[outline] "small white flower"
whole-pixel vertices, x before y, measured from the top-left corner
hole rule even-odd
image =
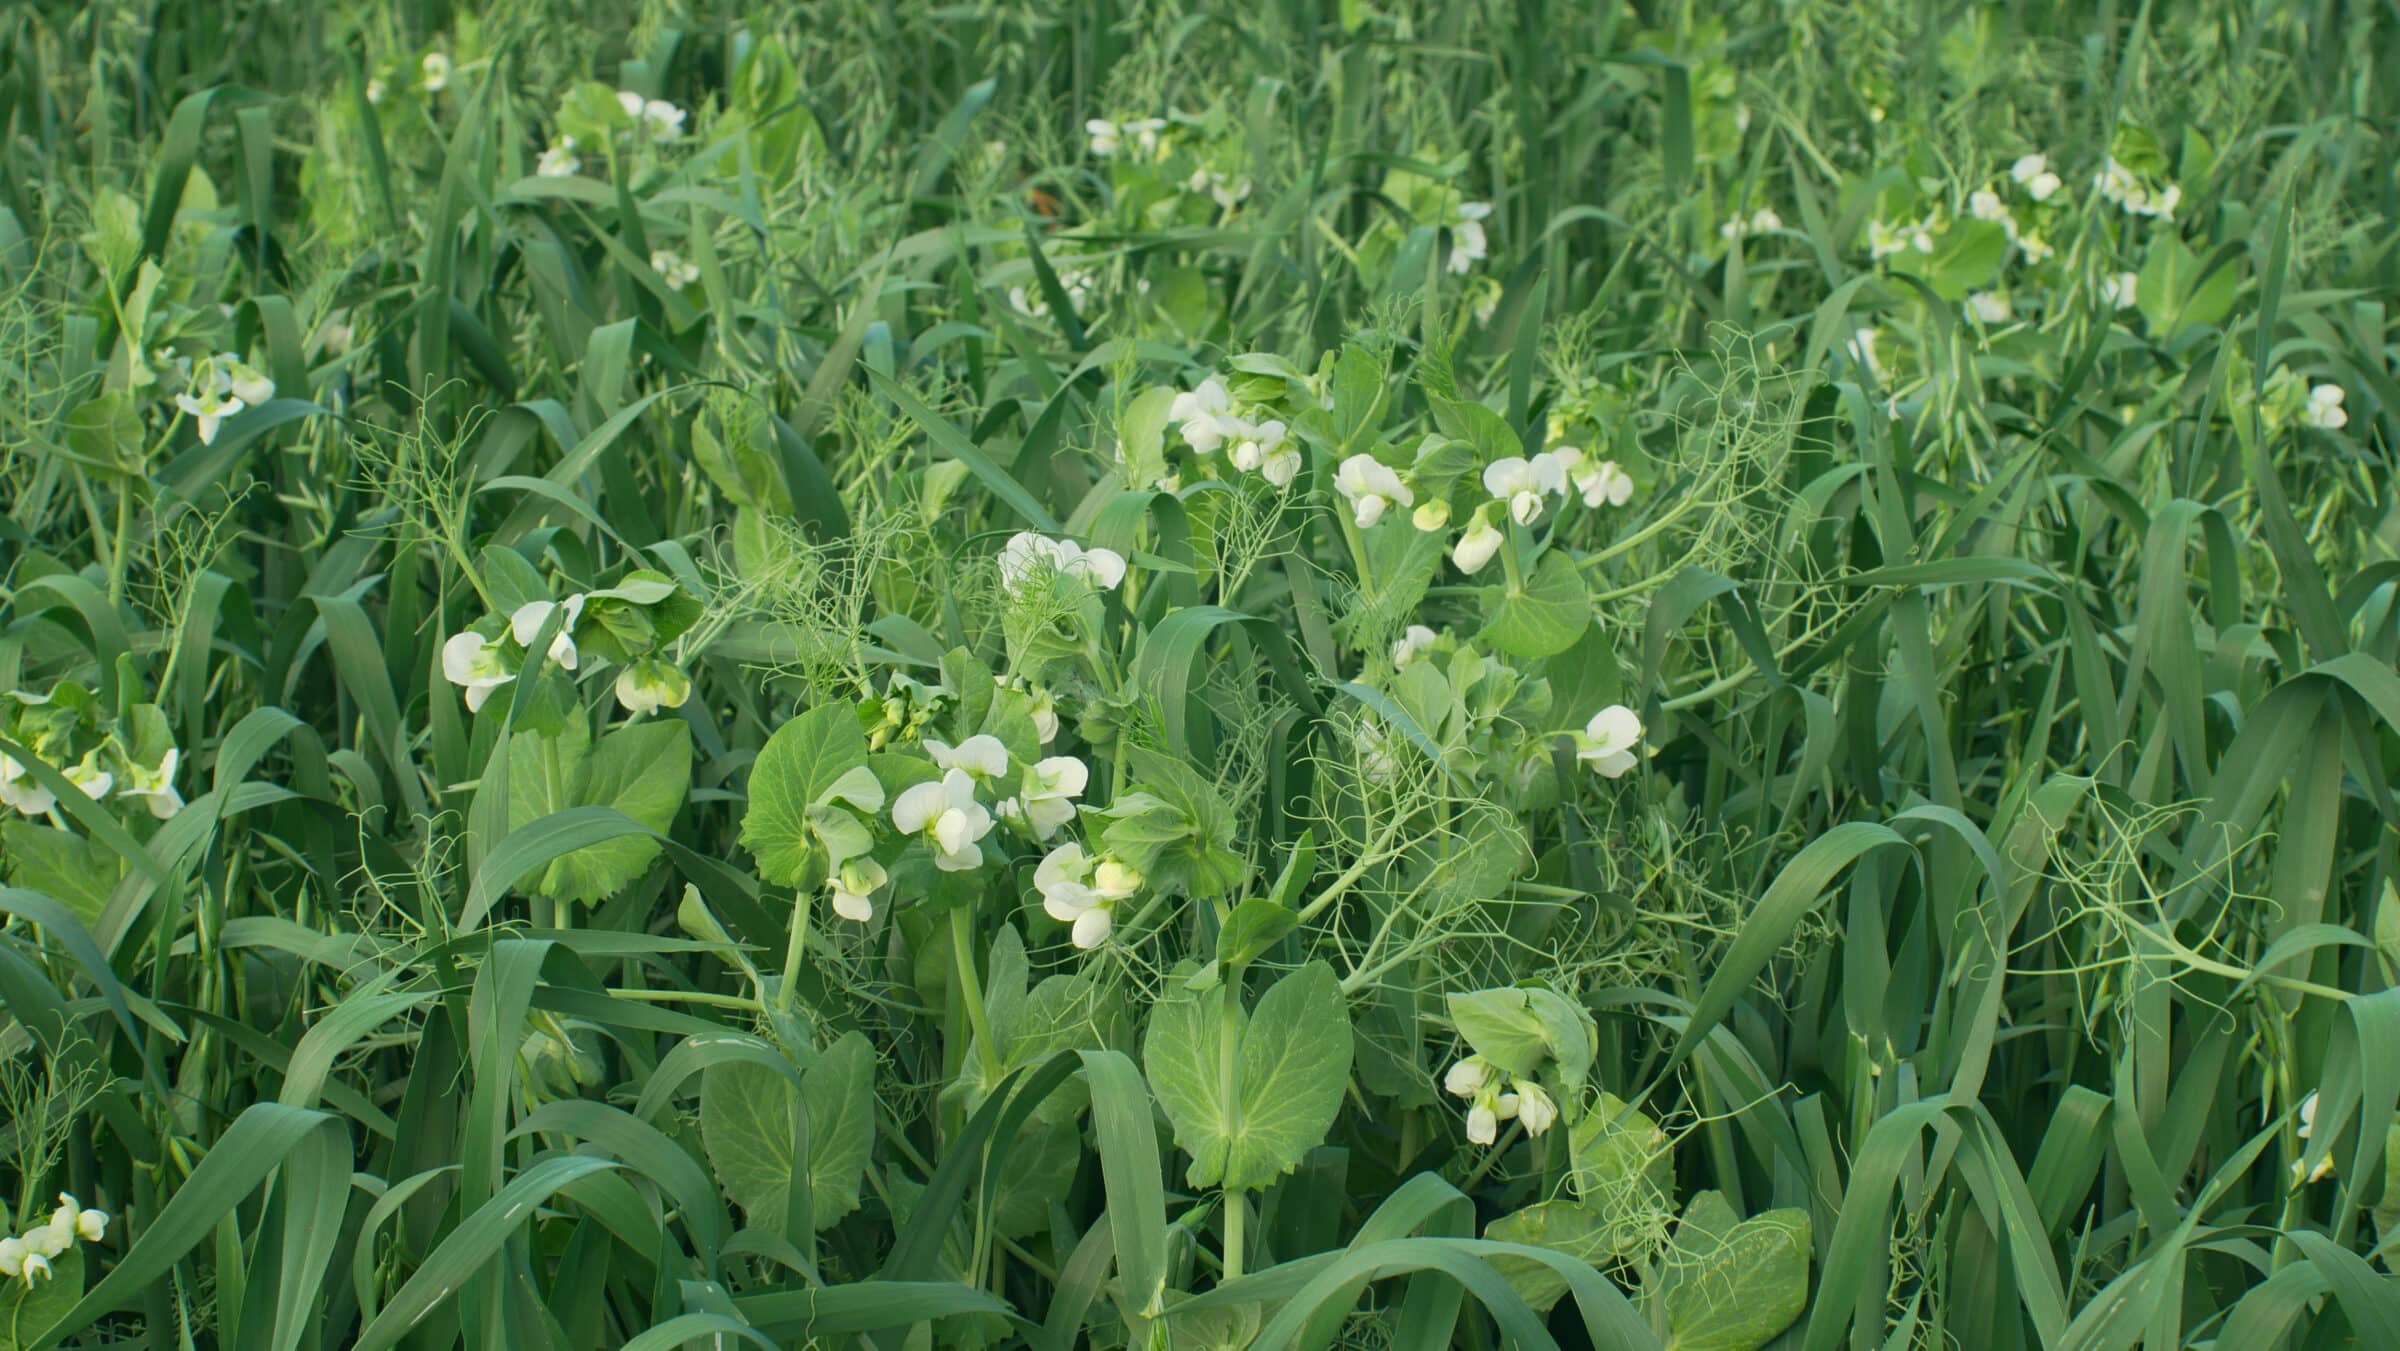
[[[914,785],[900,794],[891,807],[894,826],[904,835],[921,836],[936,848],[936,867],[945,871],[968,871],[982,865],[982,853],[978,843],[991,829],[992,817],[975,798],[975,780],[965,769],[948,769],[940,781]]]
[[[1212,375],[1193,390],[1178,393],[1170,405],[1169,418],[1181,424],[1183,438],[1195,453],[1205,455],[1212,453],[1243,424],[1231,415],[1231,394],[1221,379]]]
[[[0,802],[31,818],[47,814],[55,805],[57,799],[49,790],[36,783],[17,760],[0,753]]]
[[[420,62],[420,85],[426,92],[433,93],[447,89],[453,69],[450,59],[442,53],[434,52],[425,55]]]
[[[1168,126],[1164,118],[1133,119],[1123,125],[1123,131],[1133,135],[1139,148],[1146,154],[1156,156],[1161,142],[1160,133]]]
[[[1008,772],[1008,754],[1004,743],[991,734],[976,734],[954,747],[940,740],[926,739],[922,744],[937,767],[944,771],[962,771],[980,780],[993,780]]]
[[[1075,801],[1088,785],[1089,769],[1081,760],[1070,756],[1047,757],[1026,769],[1020,795],[1001,805],[1001,815],[1022,821],[1037,840],[1047,841],[1062,827],[1076,819]]]
[[[654,712],[661,708],[679,708],[687,701],[691,687],[688,676],[671,664],[652,658],[646,658],[626,665],[620,672],[614,684],[615,697],[627,714],[637,716]]]
[[[2138,199],[2126,202],[2126,208],[2142,216],[2171,220],[2180,202],[2181,192],[2179,185],[2170,184],[2160,191],[2142,194]]]
[[[635,91],[619,90],[616,96],[619,105],[632,120],[655,141],[670,141],[680,135],[686,116],[685,111],[664,100],[647,99]]]
[[[1545,495],[1565,493],[1565,476],[1557,459],[1547,454],[1530,459],[1507,457],[1486,466],[1482,478],[1485,488],[1495,500],[1507,503],[1512,516],[1519,524],[1530,525],[1542,515]]]
[[[1602,709],[1587,723],[1577,757],[1605,778],[1615,779],[1630,771],[1639,761],[1634,749],[1643,736],[1644,729],[1637,715],[1629,708],[1620,704]]]
[[[1276,490],[1281,491],[1289,487],[1302,465],[1302,454],[1296,443],[1286,438],[1267,451],[1260,466],[1260,475]]]
[[[39,1282],[52,1279],[54,1273],[46,1256],[38,1250],[27,1254],[23,1261],[23,1279],[29,1290]]]
[[[85,1208],[80,1211],[77,1220],[77,1231],[84,1240],[97,1243],[103,1240],[110,1217],[107,1213],[95,1208]]]
[[[2046,202],[2063,187],[2063,181],[2059,175],[2053,172],[2042,172],[2025,183],[2027,193],[2037,203]]]
[[[1057,921],[1069,925],[1071,941],[1080,949],[1094,948],[1105,942],[1113,927],[1113,905],[1140,887],[1140,877],[1114,860],[1093,860],[1078,843],[1070,842],[1051,850],[1036,868],[1034,886],[1043,897],[1044,911]]]
[[[1997,325],[2007,322],[2014,313],[2006,295],[1996,292],[1977,292],[1969,295],[1966,300],[1967,307],[1977,320],[1987,325]]]
[[[1491,1075],[1491,1066],[1478,1055],[1469,1055],[1454,1063],[1444,1077],[1444,1090],[1454,1096],[1471,1099],[1481,1092]]]
[[[29,1228],[23,1237],[29,1251],[29,1261],[58,1257],[73,1247],[76,1237],[71,1218],[69,1225],[63,1230],[54,1223],[39,1224]],[[44,1275],[49,1274],[45,1266]]]
[[[500,643],[471,631],[463,631],[446,640],[442,652],[442,668],[445,679],[463,688],[465,701],[470,712],[478,711],[493,690],[514,680],[517,674],[506,665],[505,652]]]
[[[1228,460],[1236,469],[1245,472],[1257,472],[1263,468],[1269,456],[1278,453],[1288,441],[1288,428],[1281,420],[1270,420],[1259,424],[1241,424],[1228,454]]]
[[[1045,569],[1077,578],[1101,590],[1113,589],[1122,582],[1127,567],[1123,556],[1103,547],[1086,550],[1071,541],[1053,539],[1030,532],[1018,532],[1004,545],[998,560],[1004,588],[1014,595]]]
[[[250,408],[261,405],[274,398],[275,386],[272,380],[236,356],[224,354],[213,359],[210,365],[211,377],[221,392],[229,392],[236,401]]]
[[[77,764],[62,769],[62,775],[89,799],[98,801],[108,794],[114,783],[114,775],[98,767],[95,752],[85,755]]]
[[[1498,552],[1505,541],[1505,535],[1490,523],[1482,511],[1477,511],[1455,545],[1451,555],[1454,565],[1464,574],[1473,575],[1485,567]]]
[[[1046,746],[1055,739],[1061,726],[1053,694],[1048,688],[1039,686],[1022,686],[1028,690],[1030,701],[1030,712],[1040,743]]]
[[[545,149],[537,162],[536,176],[551,178],[572,176],[579,172],[581,166],[579,157],[574,153],[576,143],[572,136],[562,135],[557,142]]]
[[[246,406],[242,400],[224,393],[208,392],[198,396],[188,393],[176,395],[175,403],[179,410],[195,419],[198,435],[203,445],[212,445],[224,420],[243,412]]]
[[[1432,628],[1419,624],[1412,624],[1407,627],[1402,637],[1393,644],[1391,655],[1394,667],[1405,667],[1421,653],[1429,649],[1436,643],[1438,635]]]
[[[845,861],[831,880],[831,907],[839,917],[858,923],[869,923],[874,917],[872,894],[888,881],[887,870],[872,858],[862,856]]]
[[[1373,527],[1392,505],[1409,506],[1415,502],[1413,491],[1401,480],[1396,472],[1370,455],[1361,453],[1344,460],[1336,472],[1336,488],[1352,505],[1355,523],[1361,529]]]
[[[1876,219],[1868,224],[1871,259],[1878,261],[1912,250],[1924,254],[1931,254],[1933,245],[1930,231],[1922,223],[1905,223],[1895,226]]]
[[[653,270],[659,273],[667,286],[671,289],[680,291],[699,280],[700,271],[696,263],[685,260],[673,251],[661,249],[653,252],[649,261]]]
[[[2013,221],[2005,204],[1997,193],[1987,188],[1977,190],[1970,195],[1969,213],[1977,219],[1993,222],[2004,222],[2013,225]]]
[[[2037,265],[2054,256],[2055,250],[2043,237],[2036,233],[2022,233],[2017,238],[2017,242],[2027,261]]]
[[[2298,1114],[2299,1124],[2297,1132],[2298,1139],[2306,1140],[2312,1137],[2318,1098],[2317,1092],[2312,1090],[2300,1103]]]
[[[1086,121],[1085,128],[1091,153],[1096,157],[1105,158],[1114,157],[1121,145],[1121,129],[1113,122],[1106,119],[1093,118]]]
[[[1445,529],[1452,517],[1452,508],[1447,498],[1434,498],[1416,507],[1412,513],[1412,525],[1421,532],[1430,533]]]
[[[2094,186],[2102,197],[2123,206],[2142,194],[2141,185],[2131,170],[2109,157],[2094,177]]]
[[[2303,420],[2311,427],[2329,430],[2340,429],[2347,425],[2347,414],[2343,406],[2345,392],[2341,387],[2330,384],[2317,384],[2310,390],[2308,404]]]
[[[2112,309],[2131,308],[2137,304],[2138,274],[2131,272],[2121,272],[2101,279],[2099,286],[2099,296],[2102,303]]]
[[[1581,450],[1563,445],[1550,453],[1567,472],[1587,507],[1596,509],[1603,506],[1623,506],[1630,500],[1635,486],[1630,476],[1613,459],[1586,464]]]
[[[129,762],[126,775],[126,782],[119,790],[119,796],[141,800],[155,819],[169,820],[185,805],[173,782],[180,755],[179,748],[169,747],[163,754],[157,767],[146,767]]]
[[[28,1246],[21,1238],[10,1236],[0,1239],[0,1276],[16,1280],[24,1275],[26,1261],[29,1254]]]
[[[379,105],[383,100],[387,91],[385,82],[379,77],[371,77],[366,81],[365,92],[366,99],[372,105]]]
[[[1499,1122],[1516,1118],[1520,1109],[1519,1095],[1512,1093],[1494,1094],[1488,1084],[1471,1107],[1467,1116],[1466,1133],[1470,1143],[1488,1146],[1496,1142]]]
[[[1453,242],[1448,263],[1449,271],[1462,275],[1472,270],[1474,264],[1488,257],[1488,237],[1484,221],[1492,214],[1490,203],[1467,202],[1460,205],[1450,226]]]
[[[1783,225],[1780,215],[1771,208],[1761,207],[1746,219],[1737,215],[1724,222],[1720,227],[1720,237],[1730,242],[1749,234],[1769,232],[1782,229]]]
[[[581,592],[568,596],[564,602],[536,601],[520,606],[511,614],[510,629],[518,644],[529,649],[555,609],[563,609],[563,616],[548,648],[549,659],[564,669],[572,671],[578,668],[579,654],[572,636],[586,597]]]
[[[1517,1085],[1518,1097],[1518,1118],[1530,1135],[1541,1136],[1556,1122],[1559,1113],[1556,1103],[1542,1087],[1529,1081],[1519,1081]]]

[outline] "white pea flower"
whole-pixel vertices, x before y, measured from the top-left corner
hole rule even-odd
[[[1113,157],[1121,147],[1122,131],[1117,124],[1107,119],[1094,118],[1086,120],[1085,127],[1091,153],[1096,157],[1105,158]]]
[[[1361,453],[1344,460],[1336,472],[1336,489],[1351,503],[1356,525],[1361,529],[1373,527],[1392,505],[1411,506],[1415,495],[1394,470],[1367,454]]]
[[[1470,1108],[1467,1116],[1466,1135],[1471,1143],[1488,1146],[1496,1143],[1499,1123],[1517,1117],[1520,1107],[1519,1095],[1512,1093],[1492,1094],[1487,1087]]]
[[[1147,155],[1157,156],[1161,142],[1161,134],[1168,125],[1164,118],[1145,118],[1131,120],[1122,125],[1123,132],[1131,134],[1139,148]]]
[[[1046,757],[1025,770],[1021,794],[1001,804],[1000,815],[1023,822],[1037,840],[1047,841],[1076,817],[1075,799],[1081,796],[1088,784],[1089,770],[1083,761],[1071,756]]]
[[[529,649],[555,610],[563,608],[563,616],[548,648],[549,659],[564,669],[572,671],[579,666],[579,653],[572,636],[586,597],[581,592],[567,597],[563,602],[535,601],[518,607],[510,616],[510,630],[520,646]]]
[[[0,753],[0,802],[31,818],[47,814],[57,804],[53,792],[38,784],[14,758]]]
[[[1987,188],[1977,190],[1970,195],[1969,211],[1976,219],[2005,224],[2013,235],[2014,221],[2005,204],[1997,193]]]
[[[1484,512],[1479,510],[1462,533],[1452,552],[1452,561],[1461,572],[1471,576],[1485,567],[1498,552],[1505,541],[1505,535],[1489,522]]]
[[[365,96],[370,105],[379,105],[383,100],[387,92],[387,86],[381,77],[370,77],[365,84]]]
[[[2006,295],[1996,292],[1977,292],[1969,295],[1966,300],[1967,307],[1977,320],[1988,325],[1995,325],[2007,322],[2014,315],[2011,305]]]
[[[576,141],[571,135],[562,135],[558,141],[545,149],[537,162],[536,173],[538,177],[553,178],[572,176],[579,172],[581,166],[579,157],[575,153]]]
[[[1205,455],[1212,453],[1244,425],[1232,415],[1230,390],[1219,377],[1211,376],[1193,390],[1178,393],[1170,405],[1169,418],[1181,424],[1183,438],[1195,453]]]
[[[1127,567],[1123,556],[1103,547],[1086,550],[1071,541],[1053,539],[1031,532],[1017,532],[1003,547],[998,562],[1004,587],[1013,594],[1020,592],[1027,582],[1040,575],[1044,568],[1080,579],[1102,590],[1113,589],[1122,582]]]
[[[2037,153],[2020,157],[2011,167],[2011,177],[2037,203],[2045,202],[2063,187],[2063,180],[2048,168],[2046,156]]]
[[[1040,743],[1046,746],[1055,739],[1061,727],[1054,696],[1048,688],[1040,686],[1023,686],[1013,680],[1011,685],[1026,689],[1030,699],[1030,712]]]
[[[861,856],[844,861],[831,882],[831,907],[839,917],[858,923],[869,923],[874,917],[873,894],[889,880],[887,870],[872,858]]]
[[[700,270],[696,263],[688,261],[673,251],[661,249],[653,252],[649,261],[653,270],[659,273],[667,286],[671,289],[680,291],[699,280]]]
[[[991,734],[976,734],[954,747],[943,741],[927,738],[922,745],[937,767],[946,772],[961,771],[976,779],[988,781],[1004,776],[1008,770],[1008,755],[1005,744]]]
[[[513,681],[517,673],[506,665],[505,652],[500,643],[471,631],[463,631],[446,640],[442,652],[442,668],[445,679],[463,688],[465,701],[470,712],[479,711],[492,690]]]
[[[1288,488],[1301,468],[1303,460],[1298,444],[1285,438],[1266,451],[1260,466],[1260,474],[1271,486],[1280,491]]]
[[[1412,624],[1407,627],[1402,637],[1394,643],[1391,652],[1392,661],[1396,668],[1405,667],[1421,653],[1430,649],[1437,642],[1438,636],[1432,628],[1419,624]]]
[[[62,769],[62,775],[89,799],[97,801],[107,796],[114,783],[115,776],[107,771],[99,769],[95,752],[86,755],[74,765]]]
[[[2102,303],[2112,309],[2131,308],[2137,304],[2138,274],[2129,271],[2102,278],[2099,284],[2099,297]]]
[[[2313,1090],[2300,1101],[2298,1114],[2299,1122],[2297,1133],[2298,1138],[2306,1140],[2312,1137],[2318,1098],[2317,1092]]]
[[[1921,223],[1903,223],[1896,226],[1876,219],[1868,224],[1871,259],[1878,261],[1912,250],[1922,254],[1930,254],[1933,250],[1933,241],[1929,229]]]
[[[1113,927],[1113,905],[1139,888],[1141,877],[1114,860],[1094,860],[1078,843],[1069,842],[1050,851],[1037,866],[1033,884],[1043,897],[1044,911],[1054,919],[1070,926],[1071,941],[1080,949],[1094,948],[1105,942]]]
[[[1584,732],[1578,758],[1605,778],[1613,779],[1623,776],[1639,762],[1634,749],[1641,739],[1644,729],[1638,717],[1630,708],[1620,704],[1605,708],[1593,716]]]
[[[1127,567],[1125,559],[1115,551],[1103,548],[1084,549],[1070,541],[1059,541],[1058,564],[1060,571],[1079,578],[1102,590],[1113,590],[1123,581]]]
[[[2179,185],[2170,184],[2160,191],[2143,193],[2137,198],[2125,203],[2126,208],[2139,215],[2167,220],[2171,220],[2180,202],[2181,192]]]
[[[1517,1085],[1518,1100],[1518,1117],[1530,1135],[1539,1136],[1546,1132],[1557,1120],[1559,1113],[1556,1103],[1544,1088],[1530,1081],[1519,1081]]]
[[[1530,460],[1518,457],[1505,457],[1486,467],[1482,480],[1486,489],[1495,500],[1507,503],[1512,516],[1519,524],[1530,525],[1542,515],[1545,494],[1564,494],[1566,480],[1558,458],[1541,454]]]
[[[224,420],[239,414],[247,407],[242,400],[227,393],[209,391],[196,396],[188,392],[176,396],[175,402],[178,409],[195,419],[198,435],[203,445],[213,445]]]
[[[655,141],[669,141],[680,135],[686,116],[685,111],[664,100],[647,99],[636,91],[620,90],[615,97],[623,111]]]
[[[1471,1099],[1482,1091],[1491,1075],[1491,1067],[1481,1056],[1471,1054],[1454,1063],[1444,1077],[1444,1090],[1454,1096]]]
[[[2347,414],[2343,406],[2345,392],[2341,387],[2331,384],[2317,384],[2310,390],[2307,409],[2303,415],[2304,422],[2311,427],[2329,430],[2341,429],[2347,425]]]
[[[1435,498],[1417,506],[1412,513],[1411,520],[1415,528],[1421,532],[1430,533],[1445,529],[1452,518],[1452,506],[1446,498]]]
[[[28,1252],[23,1261],[23,1279],[29,1290],[40,1282],[52,1279],[54,1274],[47,1256],[38,1251]]]
[[[1269,455],[1283,446],[1288,436],[1287,426],[1278,419],[1256,424],[1242,423],[1234,434],[1234,440],[1228,452],[1229,461],[1238,471],[1257,472],[1263,467]]]
[[[14,1236],[0,1237],[0,1275],[10,1279],[24,1278],[25,1264],[29,1255],[29,1248],[23,1239]]]
[[[2046,261],[2055,254],[2055,249],[2039,233],[2028,233],[2018,234],[2016,241],[2028,262],[2037,265]]]
[[[29,1251],[29,1260],[59,1257],[73,1247],[77,1239],[71,1217],[68,1226],[62,1230],[54,1223],[38,1224],[28,1229],[22,1237]]]
[[[1468,202],[1460,206],[1451,225],[1453,243],[1448,262],[1449,271],[1462,275],[1472,270],[1474,264],[1488,257],[1488,236],[1483,222],[1491,215],[1490,203]]]
[[[691,687],[690,678],[672,664],[653,658],[646,658],[624,666],[615,681],[614,692],[621,707],[629,714],[638,716],[656,711],[661,708],[679,708],[687,701]]]
[[[185,805],[173,783],[180,753],[178,748],[168,747],[155,767],[146,767],[129,761],[124,785],[119,790],[119,796],[141,800],[154,818],[163,821],[171,818]]]
[[[2109,157],[2094,176],[2094,187],[2104,199],[2123,205],[2142,194],[2141,184],[2131,170]]]
[[[982,853],[978,843],[992,829],[991,814],[975,799],[975,780],[966,770],[948,769],[940,781],[914,785],[900,794],[891,807],[894,825],[902,834],[923,837],[936,848],[936,867],[945,871],[969,871],[982,865]]]
[[[1576,472],[1574,481],[1587,507],[1598,508],[1604,505],[1618,507],[1627,505],[1636,487],[1629,474],[1614,460],[1604,460]]]
[[[1729,219],[1720,226],[1720,237],[1730,242],[1749,234],[1769,232],[1782,229],[1783,222],[1779,214],[1771,208],[1761,207],[1746,219],[1737,215]]]
[[[97,1243],[103,1240],[110,1217],[106,1212],[95,1208],[82,1208],[78,1214],[76,1224],[77,1232],[84,1240]],[[72,1202],[72,1198],[62,1195],[62,1201]]]
[[[221,354],[210,362],[211,378],[220,392],[230,393],[235,400],[248,407],[256,407],[272,399],[275,393],[274,382],[249,364],[230,354]]]
[[[438,52],[425,54],[420,63],[420,87],[428,93],[438,93],[447,88],[453,72],[452,61],[445,55]]]

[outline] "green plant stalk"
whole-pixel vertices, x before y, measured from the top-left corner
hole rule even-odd
[[[791,928],[783,972],[776,991],[775,1006],[778,1013],[788,1013],[794,1005],[797,973],[805,956],[809,920],[810,898],[808,891],[800,891],[795,894]]]
[[[1228,1117],[1228,1141],[1238,1136],[1241,1124],[1238,1090],[1238,1044],[1240,1035],[1242,970],[1237,967],[1228,972],[1221,988],[1219,1064],[1220,1094]],[[1244,1271],[1246,1212],[1242,1190],[1228,1185],[1224,1197],[1224,1220],[1221,1280],[1228,1282],[1239,1279]]]
[[[970,941],[972,936],[972,916],[965,906],[952,908],[950,921],[953,957],[959,993],[977,1044],[980,1060],[989,1078],[997,1083],[1002,1071],[998,1048],[990,1023]]]

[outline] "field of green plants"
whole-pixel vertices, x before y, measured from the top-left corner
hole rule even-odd
[[[0,16],[0,1351],[1341,1348],[1735,1351],[2400,1348],[2400,149],[2400,10],[2331,0],[1588,0],[819,0],[33,2]]]

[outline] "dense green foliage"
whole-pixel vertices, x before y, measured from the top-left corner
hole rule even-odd
[[[2400,1115],[2400,588],[2390,7],[2299,4],[1313,2],[273,3],[14,7],[0,40],[0,1348],[1173,1347],[2040,1348],[2400,1346]]]

